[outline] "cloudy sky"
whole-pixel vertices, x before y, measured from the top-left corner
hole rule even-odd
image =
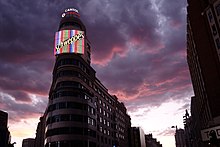
[[[9,129],[12,135],[12,140],[17,142],[16,147],[21,147],[22,139],[31,137],[35,137],[36,127],[40,116],[44,113],[48,100],[48,93],[52,79],[52,71],[55,59],[53,54],[54,34],[57,31],[62,12],[69,7],[74,7],[78,9],[82,20],[87,28],[87,35],[92,44],[92,66],[97,72],[97,76],[100,80],[109,90],[111,94],[117,95],[120,100],[124,102],[131,117],[132,126],[141,126],[144,130],[146,134],[151,133],[162,143],[164,147],[175,147],[174,135],[174,131],[171,126],[176,125],[183,128],[182,117],[186,111],[190,106],[190,98],[193,94],[186,58],[186,0],[169,0],[169,2],[164,0],[140,0],[136,1],[130,0],[74,0],[36,0],[1,0],[0,5],[0,109],[9,112]]]

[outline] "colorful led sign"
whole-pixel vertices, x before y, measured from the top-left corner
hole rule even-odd
[[[63,31],[56,32],[55,39],[54,55],[65,53],[77,53],[84,54],[84,32],[79,30],[61,30]]]

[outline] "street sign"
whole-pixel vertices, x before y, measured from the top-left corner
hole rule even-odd
[[[217,127],[214,127],[202,130],[201,131],[202,140],[205,141],[209,141],[210,139],[210,132],[213,132],[213,130],[216,134],[217,139],[220,139],[220,126],[215,126]]]

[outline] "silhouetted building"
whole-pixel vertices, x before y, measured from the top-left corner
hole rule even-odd
[[[87,37],[86,28],[80,19],[79,16],[78,10],[72,8],[66,9],[62,16],[58,31],[55,37],[55,42],[54,53],[56,57],[53,73],[53,79],[49,94],[49,100],[47,109],[45,115],[46,122],[45,137],[45,147],[68,147],[72,146],[77,147],[129,147],[129,130],[131,125],[129,116],[123,103],[119,102],[117,97],[109,94],[107,88],[97,79],[95,70],[90,66],[91,60],[91,50],[90,43]]]
[[[139,127],[132,127],[131,130],[131,147],[146,147],[145,139],[145,135],[143,130]]]
[[[219,107],[220,101],[220,35],[219,37],[220,29],[219,25],[220,11],[220,0],[188,0],[187,15],[187,59],[189,67],[193,88],[195,96],[192,98],[191,109],[191,127],[195,129],[192,133],[192,139],[194,145],[199,147],[203,147],[208,146],[208,140],[202,140],[201,131],[208,128],[220,125],[220,111]]]
[[[44,143],[45,135],[44,137],[45,133],[45,116],[41,116],[43,117],[40,117],[40,122],[38,124],[36,132],[35,143],[35,147],[44,147]]]
[[[0,110],[0,147],[8,147],[8,146],[10,143],[10,133],[8,129],[8,113],[5,112]]]
[[[159,141],[158,142],[156,138],[153,138],[152,134],[148,134],[146,135],[145,136],[146,147],[162,147],[162,143],[161,145]]]
[[[35,139],[33,138],[26,138],[28,139],[23,139],[22,143],[22,147],[35,147]]]
[[[193,132],[192,127],[192,122],[191,118],[192,118],[189,114],[187,109],[186,112],[184,116],[183,115],[184,130],[185,143],[186,147],[192,147],[192,130]]]
[[[182,129],[176,129],[175,136],[176,147],[186,147],[185,137],[184,130]]]

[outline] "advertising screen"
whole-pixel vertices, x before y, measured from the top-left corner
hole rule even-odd
[[[84,32],[79,30],[61,30],[63,31],[56,32],[55,36],[55,40],[54,55],[65,53],[75,53],[84,54]]]

